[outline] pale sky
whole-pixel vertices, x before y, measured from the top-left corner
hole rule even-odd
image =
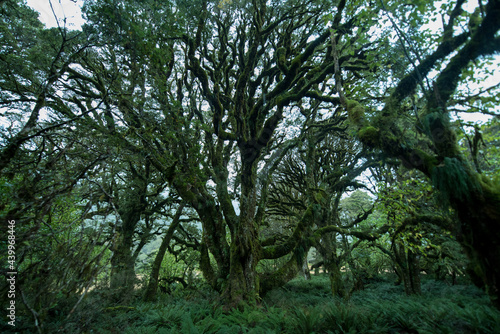
[[[64,27],[64,20],[66,17],[66,26],[70,29],[79,30],[84,21],[81,15],[81,7],[83,0],[26,0],[28,5],[40,13],[39,19],[48,27],[57,27],[56,19],[54,15],[55,12],[60,25]],[[54,10],[54,13],[51,8],[51,3]]]

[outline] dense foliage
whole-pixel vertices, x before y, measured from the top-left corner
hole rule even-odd
[[[499,84],[487,84],[494,75],[500,49],[500,1],[301,1],[224,1],[85,0],[82,9],[86,24],[73,31],[61,20],[57,27],[47,28],[38,19],[36,13],[21,0],[0,0],[0,216],[3,236],[0,242],[1,275],[16,271],[16,325],[34,332],[112,330],[130,325],[132,332],[402,332],[496,332],[500,302],[500,263]],[[443,291],[463,292],[463,299],[433,300],[430,290]],[[0,302],[9,304],[11,284],[2,282]],[[487,117],[483,123],[464,121],[465,114],[475,112]],[[297,298],[303,288],[313,291],[290,306],[280,300]],[[474,283],[490,297],[488,301],[469,284]],[[298,274],[307,281],[298,283]]]

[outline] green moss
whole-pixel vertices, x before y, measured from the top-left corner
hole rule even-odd
[[[365,112],[364,107],[360,105],[357,101],[351,100],[347,100],[347,110],[349,119],[353,124],[361,126],[363,125]]]
[[[417,149],[414,150],[415,155],[419,158],[422,163],[427,171],[431,173],[433,168],[437,165],[438,165],[438,161],[437,158],[417,148]]]
[[[284,98],[281,96],[277,96],[275,102],[277,106],[283,105],[281,104],[284,102]]]
[[[358,136],[363,143],[371,147],[377,147],[380,141],[380,133],[378,129],[372,126],[367,126],[363,128],[361,128],[358,132]]]
[[[456,201],[460,202],[469,200],[471,192],[482,192],[481,186],[478,179],[468,173],[463,162],[456,158],[445,157],[441,165],[435,167],[432,171],[432,181],[434,186],[440,191],[441,201],[444,202],[451,202]]]
[[[283,73],[287,73],[288,72],[288,68],[286,64],[286,49],[282,47],[279,47],[277,51],[277,63],[279,68]]]
[[[327,197],[326,192],[322,189],[318,189],[320,190],[316,193],[314,195],[315,202],[318,204],[321,204],[326,197]]]
[[[478,181],[483,189],[493,194],[498,194],[498,197],[500,197],[500,175],[495,175],[491,178],[483,174],[476,176],[478,177]],[[500,201],[500,198],[496,199]]]

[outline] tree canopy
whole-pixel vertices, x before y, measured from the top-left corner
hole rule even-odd
[[[408,293],[419,293],[420,257],[430,255],[435,263],[451,257],[457,272],[463,257],[447,255],[438,245],[451,239],[462,246],[470,261],[467,271],[477,284],[485,288],[495,306],[500,308],[500,188],[498,172],[498,119],[499,85],[475,89],[483,83],[477,72],[491,78],[500,48],[500,1],[333,1],[262,1],[154,1],[86,0],[82,9],[86,23],[78,30],[44,27],[34,12],[21,1],[1,1],[0,95],[1,137],[0,158],[1,216],[19,221],[17,266],[27,279],[61,263],[89,270],[52,272],[53,288],[69,294],[86,292],[94,282],[107,282],[120,301],[130,297],[136,288],[137,260],[148,243],[161,242],[148,274],[146,300],[155,298],[162,263],[172,258],[192,259],[196,253],[197,269],[227,307],[259,303],[262,294],[285,284],[307,265],[307,255],[314,247],[329,273],[332,293],[343,297],[362,287],[364,276],[360,267],[369,265],[355,256],[367,257],[366,248],[391,260]],[[52,301],[38,295],[24,302],[38,322]],[[475,111],[491,116],[488,124],[465,124],[457,114]],[[349,285],[340,270],[348,267],[352,276]],[[31,239],[51,246],[44,249],[33,247]],[[23,281],[20,289],[37,290],[29,281]],[[62,284],[61,277],[75,284]]]

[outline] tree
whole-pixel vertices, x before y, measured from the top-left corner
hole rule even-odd
[[[136,250],[147,241],[153,225],[148,225],[155,212],[148,209],[148,196],[161,206],[160,192],[168,185],[188,208],[194,209],[201,223],[202,235],[192,246],[200,251],[200,268],[210,285],[220,293],[230,307],[258,301],[260,292],[271,286],[260,279],[257,267],[261,260],[287,258],[287,263],[271,276],[282,282],[296,272],[305,251],[317,240],[330,248],[339,234],[347,251],[364,240],[375,240],[387,227],[366,231],[354,228],[363,215],[349,222],[339,220],[338,209],[341,193],[350,186],[359,187],[354,178],[372,162],[373,152],[383,151],[386,157],[400,158],[407,167],[421,170],[457,211],[462,224],[459,236],[476,266],[475,270],[496,302],[500,249],[497,245],[499,186],[470,166],[460,151],[448,113],[458,81],[471,62],[498,51],[499,0],[491,0],[471,14],[462,10],[463,1],[442,6],[446,24],[437,35],[419,28],[431,18],[435,3],[426,1],[365,3],[361,1],[261,1],[154,1],[95,0],[86,2],[84,10],[88,23],[79,34],[62,29],[44,30],[24,6],[12,11],[2,3],[5,48],[1,50],[3,107],[28,110],[27,117],[19,117],[19,112],[4,115],[14,116],[0,152],[0,171],[8,178],[16,177],[16,166],[24,165],[21,183],[25,189],[31,179],[29,166],[37,169],[71,153],[72,147],[87,147],[78,163],[66,165],[63,194],[69,194],[76,186],[92,184],[88,197],[100,190],[120,220],[112,234],[116,239],[113,277],[133,277],[134,239],[141,232]],[[293,193],[301,207],[294,209],[293,230],[279,238],[263,238],[278,168],[293,150],[303,155],[297,165],[305,168],[305,193]],[[357,146],[353,134],[365,145],[359,154],[339,147],[339,137]],[[56,196],[40,184],[28,197],[48,207],[54,202],[40,202],[38,195]],[[99,164],[108,178],[101,183],[86,174]],[[47,148],[48,134],[64,137],[63,145]],[[343,152],[352,155],[347,167],[332,161]],[[434,68],[438,72],[434,86],[426,79]],[[14,19],[20,12],[27,19],[25,27]],[[468,31],[458,31],[461,20],[468,21]],[[11,51],[24,45],[25,53],[17,56]],[[48,122],[40,122],[41,110],[47,110]],[[106,174],[109,167],[116,167],[117,175]],[[47,185],[57,184],[58,172]],[[403,30],[398,19],[409,21]],[[88,205],[105,203],[88,199]],[[30,32],[41,39],[26,38]],[[40,155],[26,153],[34,148]],[[124,188],[135,187],[129,194]],[[83,134],[93,134],[86,141]],[[486,245],[495,245],[491,252]]]
[[[92,205],[81,200],[86,197],[92,197],[92,192],[87,191],[86,177],[106,159],[106,154],[97,150],[92,141],[84,137],[72,136],[70,127],[60,126],[43,133],[43,135],[27,139],[4,169],[0,181],[1,192],[0,201],[0,217],[6,223],[2,224],[3,235],[7,236],[7,221],[15,220],[16,254],[13,264],[18,275],[16,286],[20,317],[32,318],[40,332],[43,328],[44,324],[55,307],[64,299],[66,304],[74,303],[72,307],[76,307],[84,296],[106,264],[106,257],[111,238],[106,238],[106,232],[101,226],[91,227],[85,219]],[[50,128],[50,122],[39,122],[38,126],[46,129]],[[7,257],[7,238],[0,243]],[[1,290],[6,293],[7,286],[2,284]],[[6,275],[6,268],[1,272]]]
[[[404,284],[405,291],[408,295],[421,293],[420,279],[421,259],[426,258],[442,243],[450,240],[456,232],[456,225],[453,221],[454,217],[448,212],[439,207],[435,200],[431,186],[422,176],[415,171],[408,171],[401,167],[395,171],[387,170],[384,179],[379,185],[378,195],[379,199],[379,212],[385,216],[389,227],[388,232],[390,239],[389,245],[381,243],[375,245],[392,259],[399,282]]]
[[[166,252],[169,246],[171,240],[175,231],[181,222],[180,218],[185,204],[181,203],[178,208],[176,212],[168,229],[162,239],[161,244],[159,248],[153,264],[149,280],[144,297],[145,301],[151,301],[155,298],[158,287],[160,269]]]
[[[270,194],[268,214],[280,217],[284,221],[295,220],[293,235],[281,245],[274,246],[268,256],[281,256],[286,248],[296,244],[302,246],[302,255],[292,259],[286,264],[289,275],[283,275],[284,269],[266,278],[266,289],[274,288],[294,277],[310,247],[315,247],[321,255],[323,264],[329,274],[332,293],[338,296],[346,296],[348,292],[341,273],[341,267],[350,257],[350,252],[365,240],[374,240],[378,231],[370,229],[358,230],[358,225],[367,218],[373,209],[372,205],[361,211],[357,208],[356,216],[348,217],[347,205],[341,210],[341,197],[349,190],[363,188],[365,185],[355,179],[370,167],[379,163],[375,157],[369,156],[360,143],[346,136],[347,127],[341,126],[345,118],[339,117],[335,127],[323,127],[321,121],[311,122],[302,144],[290,152],[276,172]],[[350,245],[348,239],[353,236],[360,238]],[[268,239],[279,239],[281,233],[276,233]],[[359,196],[354,195],[352,202]]]
[[[366,144],[382,150],[390,156],[400,158],[407,167],[419,170],[432,180],[435,188],[443,195],[442,199],[455,209],[461,222],[460,241],[475,267],[473,271],[482,282],[495,305],[500,308],[500,290],[498,286],[500,279],[500,246],[498,248],[500,215],[500,186],[491,179],[475,170],[467,161],[458,148],[455,130],[451,123],[449,107],[463,73],[472,62],[479,61],[482,57],[496,53],[500,50],[500,42],[497,33],[500,28],[500,0],[490,0],[487,4],[478,6],[472,14],[467,14],[462,7],[465,1],[458,1],[449,9],[446,23],[425,53],[415,52],[410,54],[411,43],[421,43],[420,36],[402,31],[393,20],[401,46],[408,51],[404,56],[414,63],[406,65],[406,73],[384,97],[384,106],[370,117],[358,103],[344,100],[343,104],[350,114],[351,120],[358,126],[357,137]],[[416,138],[409,136],[402,126],[403,122],[411,119],[419,134]],[[432,69],[438,72],[431,87],[427,86],[426,81]],[[420,93],[425,103],[411,105],[414,93]],[[464,19],[468,21],[468,31],[458,33],[459,22]],[[412,11],[418,19],[419,6]],[[404,105],[408,103],[413,107],[409,109]],[[412,60],[417,57],[418,64]]]
[[[1,103],[6,129],[6,133],[2,135],[2,147],[0,151],[0,173],[4,170],[22,147],[27,141],[57,127],[67,124],[67,122],[55,122],[42,128],[39,121],[43,108],[47,112],[63,113],[67,107],[56,93],[57,89],[61,87],[62,81],[75,57],[79,56],[86,46],[79,38],[79,34],[62,28],[56,29],[43,29],[42,23],[38,21],[36,12],[22,3],[15,1],[7,1],[1,5],[2,18],[0,22],[2,48],[0,52],[1,86]],[[19,110],[23,110],[24,115],[20,115]]]
[[[170,197],[165,198],[162,194],[165,190],[167,183],[160,180],[147,160],[143,160],[139,158],[129,161],[127,166],[121,169],[119,164],[114,164],[109,183],[101,187],[105,200],[114,208],[116,216],[116,233],[113,242],[111,262],[110,287],[115,290],[116,295],[124,297],[130,297],[136,282],[135,266],[137,258],[141,250],[154,236],[157,232],[158,213],[171,201]]]
[[[185,14],[190,9],[182,5],[176,8],[166,5],[157,9],[171,16],[176,9],[180,15],[180,23],[169,21],[175,28],[167,32],[162,25],[158,13],[147,10],[148,4],[101,1],[87,6],[86,13],[97,25],[85,28],[100,38],[100,49],[94,53],[95,61],[81,63],[82,69],[72,71],[73,86],[92,90],[95,94],[87,94],[87,98],[102,98],[109,107],[107,122],[116,117],[115,123],[124,122],[125,127],[119,134],[121,147],[132,152],[145,152],[152,165],[161,172],[180,196],[197,211],[203,227],[202,259],[201,268],[209,282],[235,306],[244,300],[255,301],[260,287],[256,267],[266,249],[259,242],[259,227],[263,221],[269,176],[286,151],[297,144],[299,137],[285,138],[280,126],[284,117],[294,106],[300,109],[302,119],[310,118],[307,106],[315,102],[329,105],[339,100],[322,93],[328,88],[324,83],[333,72],[329,30],[323,27],[322,14],[330,7],[320,2],[269,4],[262,1],[228,4],[219,9],[210,2],[202,1],[195,22]],[[342,23],[339,15],[334,24],[340,29],[350,30],[352,22]],[[97,129],[108,136],[117,136],[111,130],[101,126]],[[215,259],[217,267],[213,269],[208,261],[208,251]],[[354,64],[360,55],[346,55],[343,59],[350,59]],[[113,7],[114,14],[103,19],[101,12],[110,12]],[[110,66],[105,67],[93,65],[97,60]],[[81,96],[81,88],[73,92]]]

